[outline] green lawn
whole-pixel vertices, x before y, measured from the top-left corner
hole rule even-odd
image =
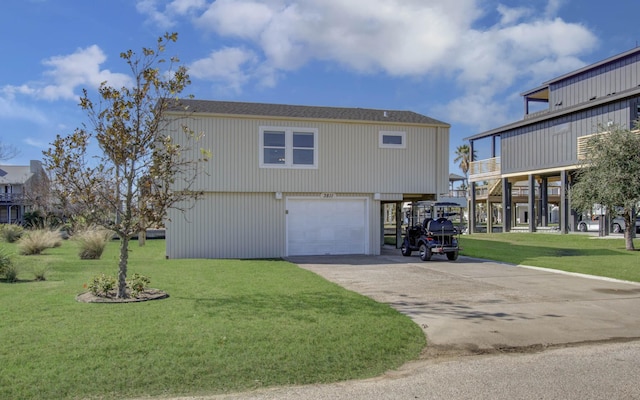
[[[623,238],[597,238],[592,236],[572,234],[567,235],[543,233],[495,233],[493,234],[481,234],[465,235],[461,237],[462,254],[468,256],[501,261],[513,264],[519,264],[608,277],[625,280],[640,282],[640,251],[626,251]],[[634,243],[636,249],[640,248],[640,240],[635,238]]]
[[[425,345],[424,333],[417,325],[388,306],[346,290],[290,263],[276,260],[164,260],[164,241],[151,239],[143,249],[132,243],[129,273],[138,272],[151,277],[151,286],[169,292],[169,299],[139,303],[117,304],[89,304],[76,302],[75,297],[92,277],[102,272],[116,275],[118,242],[110,243],[101,260],[80,261],[74,242],[65,242],[62,247],[48,250],[41,256],[14,256],[20,270],[18,283],[0,283],[0,399],[59,399],[197,395],[241,391],[270,386],[327,382],[376,376],[419,356]],[[32,268],[48,268],[47,281],[33,281]],[[15,245],[0,242],[0,248],[14,252]]]

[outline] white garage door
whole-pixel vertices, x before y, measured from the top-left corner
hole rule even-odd
[[[366,199],[349,199],[345,198],[335,199],[289,199],[287,201],[287,249],[288,255],[318,255],[341,254],[366,254],[368,235],[366,208]]]

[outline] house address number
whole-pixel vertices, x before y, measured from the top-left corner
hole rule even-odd
[[[322,198],[335,198],[336,196],[336,194],[334,193],[321,193],[320,196]]]

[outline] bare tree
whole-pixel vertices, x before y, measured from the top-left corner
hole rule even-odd
[[[640,200],[640,144],[640,135],[616,124],[605,128],[601,126],[599,134],[593,136],[587,143],[585,160],[577,172],[577,183],[572,187],[570,192],[572,207],[577,210],[589,210],[596,204],[604,206],[609,210],[620,210],[625,222],[625,246],[627,250],[634,250],[633,235],[636,223],[632,219],[635,208]]]
[[[131,69],[133,81],[132,87],[112,88],[104,81],[99,88],[100,103],[94,105],[85,88],[79,106],[88,113],[90,128],[83,126],[67,137],[58,136],[49,150],[45,152],[45,165],[53,171],[61,194],[73,207],[78,205],[87,222],[105,227],[114,231],[120,239],[120,250],[117,298],[128,297],[126,286],[129,241],[137,233],[162,222],[169,208],[198,198],[200,193],[192,189],[199,167],[209,156],[207,151],[202,150],[199,157],[192,157],[193,152],[187,146],[201,137],[182,124],[180,132],[169,132],[170,120],[163,118],[167,109],[182,109],[178,95],[191,83],[185,66],[175,66],[180,61],[174,57],[166,60],[161,57],[167,43],[177,41],[177,33],[168,33],[158,39],[156,48],[143,48],[140,55],[130,50],[119,55]],[[187,135],[186,141],[174,140],[175,135]],[[180,190],[174,190],[176,181],[180,182]],[[97,156],[89,155],[97,150]],[[168,67],[161,71],[160,66]]]
[[[5,161],[13,158],[19,154],[19,152],[17,148],[16,148],[12,145],[0,142],[0,161]]]

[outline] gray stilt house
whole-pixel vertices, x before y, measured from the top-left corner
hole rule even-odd
[[[471,188],[470,209],[470,232],[523,230],[530,232],[558,228],[563,234],[575,230],[581,216],[571,209],[568,196],[568,189],[575,177],[587,139],[612,123],[632,130],[640,112],[640,47],[628,51],[558,77],[522,94],[524,102],[524,116],[522,120],[466,138],[470,143],[472,152],[482,144],[491,150],[491,158],[471,161],[469,175]]]

